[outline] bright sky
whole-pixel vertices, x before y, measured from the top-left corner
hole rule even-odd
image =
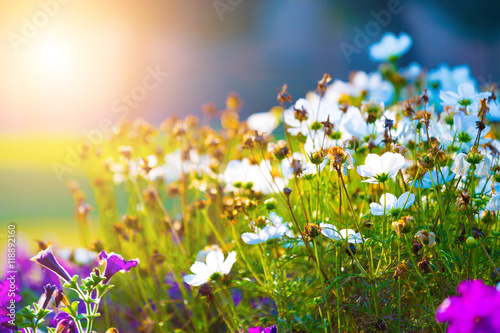
[[[160,30],[161,18],[157,13],[164,12],[156,0],[137,1],[57,0],[18,0],[0,3],[0,32],[2,37],[0,44],[0,131],[42,132],[78,128],[78,124],[94,123],[103,117],[113,118],[114,114],[110,111],[115,100],[143,81],[147,66],[154,66],[155,41],[151,37]],[[143,102],[146,107],[151,94]]]

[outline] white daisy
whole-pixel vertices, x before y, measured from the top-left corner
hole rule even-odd
[[[229,253],[226,259],[224,261],[224,256],[221,250],[216,250],[207,254],[205,263],[197,261],[191,266],[191,271],[195,274],[191,274],[184,276],[184,282],[192,286],[200,286],[211,281],[218,280],[221,276],[229,274],[233,265],[236,261],[236,252],[233,251]]]

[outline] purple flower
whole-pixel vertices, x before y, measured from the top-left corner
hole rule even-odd
[[[481,280],[462,281],[456,290],[461,296],[452,296],[443,301],[436,311],[436,318],[438,322],[449,322],[448,333],[477,333],[500,332],[500,292],[493,287],[484,285]]]
[[[243,299],[242,292],[240,289],[234,288],[231,293],[232,299],[235,307],[237,307],[242,300]]]
[[[249,328],[248,333],[276,333],[278,332],[276,324],[272,326],[268,327],[257,327]]]
[[[68,313],[62,311],[57,314],[55,318],[54,318],[57,323],[56,330],[57,333],[75,333],[77,332],[77,328],[76,324],[72,319]]]
[[[44,294],[44,298],[45,298],[43,303],[42,306],[43,309],[47,309],[47,308],[52,297],[57,288],[55,285],[47,284],[48,285],[44,286],[45,293]]]
[[[36,262],[41,265],[50,270],[56,274],[61,278],[66,281],[71,281],[71,278],[67,271],[59,264],[52,251],[50,245],[44,250],[39,252],[39,254],[31,259],[31,260]]]
[[[107,278],[103,282],[104,284],[108,283],[111,277],[118,272],[129,272],[130,269],[137,266],[139,263],[139,259],[132,259],[127,261],[120,255],[112,252],[108,254],[103,250],[99,255],[99,259],[102,263],[105,259],[106,265],[104,275]]]

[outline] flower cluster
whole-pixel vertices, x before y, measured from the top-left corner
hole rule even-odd
[[[493,332],[498,329],[498,293],[485,286],[500,283],[499,225],[500,181],[498,127],[494,121],[500,119],[496,85],[479,86],[466,66],[425,69],[414,63],[403,69],[399,62],[414,42],[404,32],[398,36],[389,33],[369,48],[371,59],[381,63],[375,73],[355,72],[347,82],[325,74],[304,98],[293,99],[285,85],[278,91],[277,106],[242,120],[243,99],[231,93],[222,108],[210,103],[203,107],[203,120],[193,116],[167,118],[158,128],[141,119],[132,122],[124,120],[117,124],[98,147],[84,155],[99,210],[99,233],[92,232],[91,209],[82,190],[73,182],[68,182],[79,226],[88,232],[87,245],[106,266],[79,282],[48,247],[33,259],[51,271],[82,301],[83,310],[69,301],[64,315],[58,309],[54,327],[82,333],[91,331],[101,298],[111,281],[124,282],[115,273],[132,271],[134,279],[122,293],[113,294],[105,311],[121,330],[141,332],[183,331],[196,332],[253,332],[408,331]],[[24,311],[25,324],[36,327],[46,308],[43,302]],[[60,288],[46,287],[46,299],[59,300]],[[129,257],[140,257],[143,264],[106,251],[102,248],[113,249]],[[461,296],[449,296],[458,285]]]

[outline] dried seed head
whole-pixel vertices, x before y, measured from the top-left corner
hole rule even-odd
[[[417,264],[418,269],[424,273],[425,274],[427,274],[431,272],[431,267],[430,262],[428,257],[426,257],[426,258]]]
[[[323,122],[322,121],[323,128],[323,132],[324,130],[325,135],[330,136],[333,134],[334,124],[330,122],[330,115],[328,115],[327,120]]]
[[[294,108],[294,113],[295,119],[296,119],[301,122],[302,122],[308,119],[308,114],[306,110],[304,109],[300,109]]]
[[[396,281],[400,278],[404,279],[405,281],[407,278],[408,272],[408,268],[406,263],[404,261],[402,262],[396,266],[395,271],[393,276]]]
[[[392,223],[392,227],[394,228],[396,233],[400,236],[411,231],[411,228],[414,221],[414,218],[411,216],[405,216],[400,219]]]
[[[419,242],[417,240],[413,240],[413,242],[411,248],[412,251],[415,256],[420,256],[420,252],[423,248],[423,245]]]
[[[342,148],[337,146],[335,146],[330,148],[327,151],[328,157],[330,160],[330,169],[332,170],[334,169],[338,171],[342,171],[342,169],[343,169],[346,162],[351,169],[353,166],[353,160],[351,155]]]
[[[287,91],[287,84],[284,84],[281,89],[282,90],[278,92],[278,96],[277,98],[280,104],[284,104],[286,102],[292,102],[292,97]]]
[[[211,287],[209,284],[204,284],[200,287],[199,292],[199,294],[202,296],[206,297],[207,301],[207,304],[212,302],[215,298]]]
[[[324,96],[323,95],[327,88],[327,85],[332,79],[330,75],[325,73],[320,81],[318,81],[318,86],[317,91],[320,96]]]
[[[305,227],[305,232],[310,238],[314,238],[320,235],[321,234],[321,230],[320,226],[314,223],[308,223]]]
[[[280,161],[287,157],[289,153],[289,149],[287,146],[286,141],[282,140],[280,140],[276,143],[269,143],[267,149],[268,152],[274,154],[275,157]]]

